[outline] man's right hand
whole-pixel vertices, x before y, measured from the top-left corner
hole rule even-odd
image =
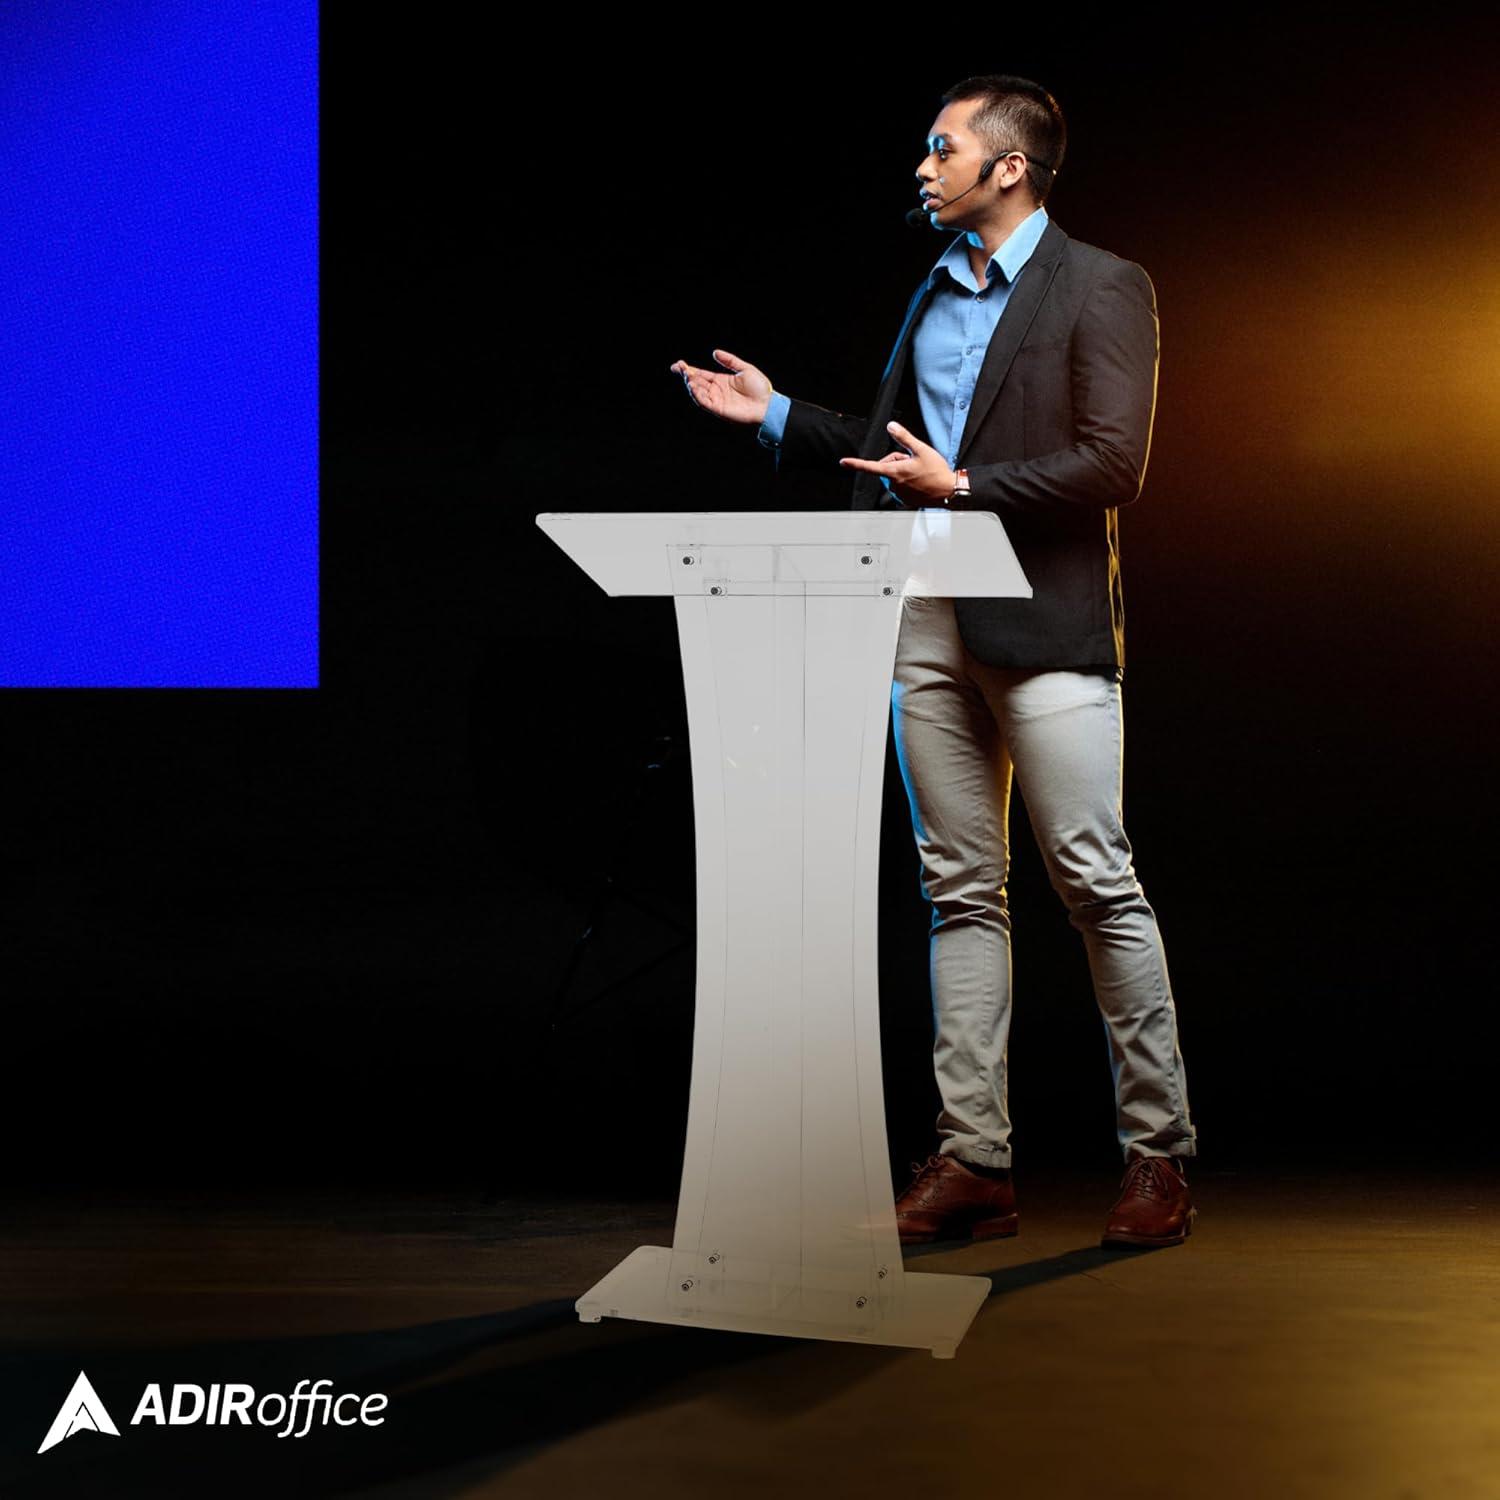
[[[697,368],[680,359],[670,367],[673,372],[681,375],[695,404],[714,415],[734,423],[759,425],[765,418],[772,389],[769,379],[762,371],[725,350],[715,349],[712,356],[730,373]]]

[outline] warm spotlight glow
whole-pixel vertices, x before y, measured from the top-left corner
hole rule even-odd
[[[1500,472],[1500,285],[1496,284],[1493,255],[1459,254],[1450,246],[1442,257],[1403,256],[1400,261],[1377,262],[1360,253],[1303,281],[1290,329],[1300,352],[1288,365],[1297,386],[1290,404],[1292,454],[1307,462],[1420,483]]]

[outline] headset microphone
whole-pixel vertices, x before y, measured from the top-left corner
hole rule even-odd
[[[974,183],[970,187],[938,207],[943,207],[958,201],[969,192],[971,192],[987,179],[1001,158],[993,157],[987,159],[982,165]],[[924,223],[931,223],[932,227],[941,229],[945,227],[929,219],[929,215],[937,210],[918,207],[908,211],[905,215],[906,224],[916,227]]]

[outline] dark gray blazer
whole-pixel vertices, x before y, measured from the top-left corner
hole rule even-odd
[[[1154,415],[1159,345],[1154,287],[1141,266],[1070,237],[1052,219],[1015,283],[983,361],[957,458],[973,485],[969,508],[997,513],[1034,591],[1032,600],[974,598],[955,599],[956,620],[967,648],[980,661],[1009,668],[1113,670],[1124,666],[1123,614],[1116,507],[1136,501],[1142,490]],[[884,429],[892,418],[925,440],[909,356],[911,334],[931,292],[926,280],[911,299],[869,417],[843,414],[792,398],[775,463],[801,467],[836,463],[843,456],[878,458],[898,447]],[[856,475],[852,508],[901,507],[875,474]]]

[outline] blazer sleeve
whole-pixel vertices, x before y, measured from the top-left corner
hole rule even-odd
[[[1075,443],[1037,458],[968,465],[972,497],[968,509],[1039,512],[1083,507],[1106,508],[1132,503],[1141,495],[1147,463],[1156,401],[1159,335],[1154,288],[1144,269],[1120,258],[1109,263],[1089,290],[1070,344]]]
[[[858,455],[869,424],[869,418],[841,413],[789,397],[780,442],[766,443],[775,454],[775,471],[780,472],[782,468],[808,468],[836,463],[841,457]]]

